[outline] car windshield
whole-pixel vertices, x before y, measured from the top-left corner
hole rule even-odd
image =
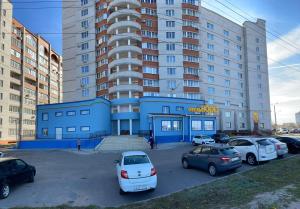
[[[257,140],[257,143],[260,145],[264,146],[271,145],[271,143],[266,139],[260,139],[262,140]]]
[[[230,147],[226,148],[220,149],[220,152],[225,155],[230,155],[238,153],[237,152],[233,147]]]
[[[210,139],[212,137],[208,136],[202,136],[203,139]]]
[[[124,157],[124,165],[129,165],[140,164],[144,164],[149,163],[149,160],[147,156],[145,155],[131,155],[133,156],[128,156]]]

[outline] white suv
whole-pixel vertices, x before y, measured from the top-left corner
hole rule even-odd
[[[193,145],[195,146],[201,144],[210,144],[215,143],[215,140],[213,139],[209,136],[201,135],[197,135],[199,136],[194,136],[192,142]]]
[[[260,138],[235,138],[228,143],[229,145],[234,147],[241,154],[242,160],[247,162],[248,164],[253,165],[257,164],[257,162],[273,160],[273,159],[277,158],[277,153],[274,146],[268,139]]]

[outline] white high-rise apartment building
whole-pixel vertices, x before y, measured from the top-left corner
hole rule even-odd
[[[21,139],[31,139],[35,138],[36,120],[36,105],[40,104],[57,103],[62,102],[62,57],[52,50],[50,43],[41,37],[34,34],[18,21],[12,17],[13,5],[9,0],[0,0],[0,35],[1,33],[0,42],[0,143],[9,141],[13,141]]]
[[[115,102],[115,107],[111,108],[114,113],[138,111],[132,99],[144,96],[154,96],[177,97],[205,100],[209,104],[218,106],[220,110],[218,117],[218,130],[235,131],[241,131],[262,129],[271,130],[271,123],[265,21],[260,19],[255,22],[246,22],[241,26],[216,13],[201,6],[200,1],[192,0],[82,0],[77,2],[63,1],[63,20],[64,98],[64,102],[90,99],[100,95]]]

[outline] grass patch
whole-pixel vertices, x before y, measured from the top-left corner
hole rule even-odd
[[[300,155],[292,158],[273,161],[264,165],[260,166],[255,169],[239,174],[233,175],[226,178],[219,179],[211,183],[199,186],[163,197],[139,203],[119,207],[119,209],[167,209],[171,208],[198,209],[207,209],[212,208],[216,209],[237,208],[247,208],[247,203],[251,202],[258,194],[269,192],[273,192],[293,184],[293,187],[289,188],[288,192],[295,200],[300,198]],[[267,202],[257,205],[259,209],[277,209],[281,207],[285,207],[290,200],[280,200],[280,202],[269,203]],[[48,209],[79,209],[79,207],[59,206],[52,208],[45,208]],[[86,207],[84,209],[95,209],[98,207],[92,206]],[[280,206],[284,204],[285,206]]]

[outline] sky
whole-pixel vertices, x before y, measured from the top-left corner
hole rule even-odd
[[[261,18],[266,20],[267,24],[267,37],[269,65],[270,92],[272,111],[274,103],[276,106],[277,120],[278,124],[290,122],[295,122],[295,113],[300,111],[300,16],[300,0],[202,0],[202,6],[210,9],[240,24],[246,20],[250,20],[255,21],[255,18]],[[33,32],[38,33],[49,41],[55,50],[60,54],[62,53],[62,17],[61,0],[13,0],[14,4],[14,17],[24,24],[25,26]],[[273,119],[274,113],[272,112]]]

